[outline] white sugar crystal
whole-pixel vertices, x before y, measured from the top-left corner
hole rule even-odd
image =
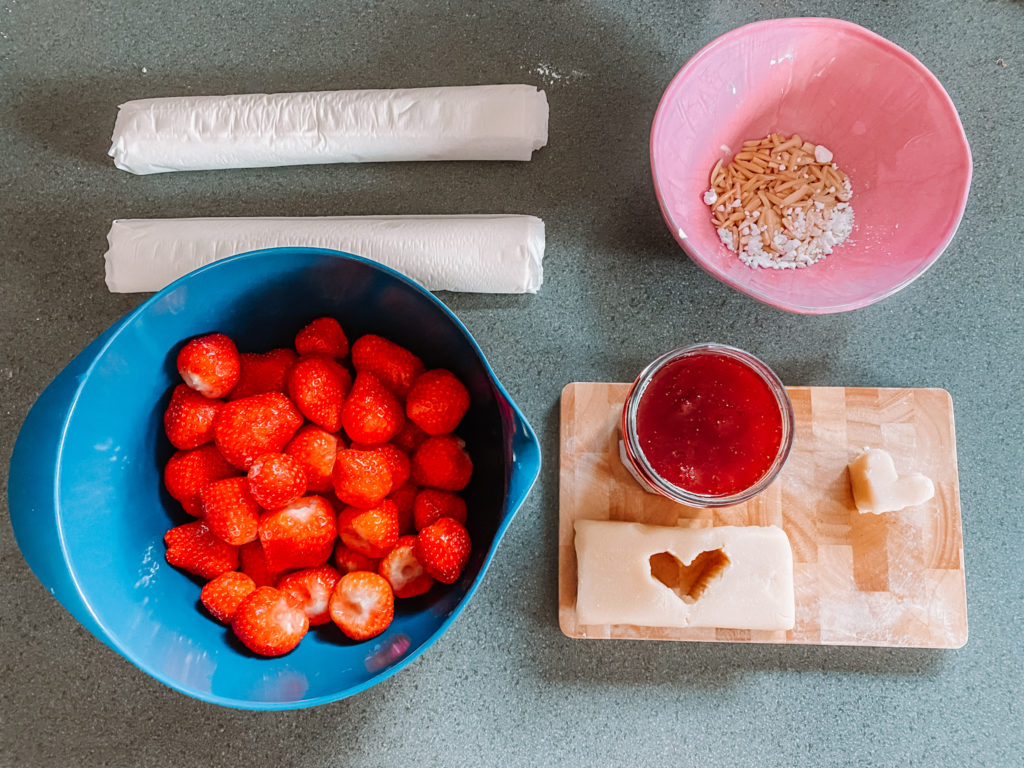
[[[822,145],[816,145],[814,151],[814,156],[817,163],[828,163],[832,161],[833,157],[833,153],[828,149]]]

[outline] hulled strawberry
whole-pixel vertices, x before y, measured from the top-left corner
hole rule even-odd
[[[299,357],[294,351],[287,348],[278,348],[265,353],[240,353],[240,373],[238,383],[228,396],[229,401],[273,391],[285,393],[287,373]]]
[[[329,602],[334,589],[341,575],[332,565],[322,565],[317,567],[303,569],[284,576],[278,581],[277,588],[282,591],[295,597],[302,605],[311,626],[317,626],[330,622]]]
[[[421,595],[429,591],[435,580],[425,569],[415,555],[414,551],[417,536],[408,535],[399,538],[396,544],[380,562],[378,571],[390,584],[396,598],[407,598]]]
[[[172,497],[181,503],[186,512],[195,517],[202,517],[203,512],[200,491],[209,483],[239,475],[238,471],[226,461],[214,445],[204,445],[198,448],[176,452],[167,463],[164,470],[164,478],[165,486]]]
[[[302,416],[288,397],[278,392],[268,392],[229,402],[221,409],[214,426],[214,442],[226,460],[239,469],[246,470],[257,457],[265,453],[280,452],[291,439],[302,424]]]
[[[202,588],[200,596],[201,602],[214,618],[223,623],[230,624],[239,604],[257,588],[252,578],[245,574],[237,571],[229,571],[221,574],[210,581]]]
[[[395,504],[398,513],[399,527],[399,534],[402,535],[414,532],[414,509],[415,497],[421,489],[413,483],[407,481],[405,484],[390,493],[387,498]]]
[[[367,640],[384,632],[391,623],[394,613],[394,594],[388,581],[377,573],[357,571],[346,574],[340,578],[330,599],[330,617],[346,636],[357,641]]]
[[[223,398],[238,384],[240,369],[240,357],[234,342],[224,334],[213,333],[190,340],[180,351],[176,360],[177,369],[186,385],[208,398]]]
[[[257,458],[250,466],[247,476],[249,492],[258,504],[268,510],[278,509],[300,498],[307,490],[306,470],[300,461],[284,453],[268,453]]]
[[[461,491],[468,483],[472,474],[472,462],[464,447],[464,441],[453,435],[431,436],[424,441],[412,457],[412,480],[422,486],[451,491]]]
[[[461,497],[454,493],[431,488],[426,488],[418,492],[414,500],[413,513],[415,530],[421,531],[443,517],[449,517],[464,525],[467,519],[467,504]]]
[[[320,496],[307,496],[275,511],[265,513],[259,520],[259,534],[268,566],[271,570],[280,571],[317,566],[325,563],[332,554],[337,533],[335,516],[331,505]]]
[[[387,442],[397,435],[404,425],[405,419],[403,407],[394,394],[382,385],[381,381],[373,373],[359,372],[341,411],[341,424],[349,438],[356,444],[375,445]]]
[[[261,512],[260,506],[250,493],[248,481],[245,477],[233,477],[205,485],[200,494],[203,508],[203,518],[212,533],[227,543],[238,546],[254,541],[258,535],[258,523]]]
[[[371,558],[349,547],[342,541],[337,541],[334,553],[334,560],[337,568],[342,574],[354,571],[370,571],[374,572],[378,571],[379,558]]]
[[[285,447],[283,452],[299,461],[305,470],[307,490],[315,492],[332,490],[332,474],[336,455],[339,449],[346,447],[339,443],[338,436],[312,424],[305,424]]]
[[[296,647],[308,631],[309,622],[301,603],[294,597],[273,587],[265,586],[258,588],[244,599],[237,608],[231,624],[234,633],[245,646],[254,652],[266,656],[278,656],[288,653]]]
[[[212,579],[223,573],[235,570],[238,565],[238,548],[226,543],[214,535],[203,521],[199,520],[172,528],[163,536],[167,549],[164,555],[168,563],[205,579]]]
[[[342,427],[342,408],[351,385],[351,379],[347,370],[333,359],[319,355],[301,357],[289,371],[286,390],[301,412],[308,420],[330,432],[336,432]]]
[[[252,578],[256,586],[273,586],[281,575],[280,571],[271,570],[267,564],[265,553],[262,544],[258,538],[256,540],[246,544],[239,548],[239,570]]]
[[[430,435],[443,435],[453,432],[462,419],[470,405],[470,397],[466,388],[453,373],[444,369],[436,369],[424,373],[416,379],[407,397],[406,404],[406,416]]]
[[[467,563],[471,547],[470,537],[464,526],[451,518],[445,517],[420,531],[417,538],[414,550],[415,556],[423,565],[426,571],[439,582],[450,584],[456,581]]]
[[[329,317],[322,317],[314,320],[299,331],[295,339],[295,348],[300,355],[318,354],[337,359],[343,358],[348,354],[349,344],[346,336],[340,324],[336,319]]]
[[[335,492],[339,500],[345,504],[362,508],[372,508],[388,495],[392,486],[392,475],[387,459],[375,451],[361,451],[350,449],[343,449],[337,453],[333,470],[332,481]]]
[[[411,463],[408,455],[390,443],[375,446],[353,443],[350,448],[357,450],[375,451],[385,459],[392,474],[392,488],[397,488],[407,483],[411,474]]]
[[[179,449],[192,449],[213,441],[214,434],[213,424],[224,402],[218,399],[210,399],[181,383],[174,388],[169,404],[164,414],[165,433],[173,446]]]
[[[407,419],[403,428],[392,440],[392,444],[409,455],[412,455],[427,438],[429,436],[422,429],[411,420]]]
[[[425,370],[425,366],[419,358],[403,347],[379,336],[370,334],[361,337],[352,346],[352,364],[357,372],[370,372],[380,379],[383,385],[398,396],[404,398],[408,393],[416,377]]]
[[[398,512],[393,502],[384,499],[379,506],[369,509],[350,507],[340,512],[337,522],[338,535],[347,546],[371,558],[382,558],[395,544],[399,536]]]

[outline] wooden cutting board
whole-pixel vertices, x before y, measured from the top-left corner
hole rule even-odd
[[[945,648],[960,648],[967,640],[966,592],[952,400],[942,389],[905,389],[789,387],[796,424],[793,452],[779,477],[763,494],[741,505],[713,510],[688,507],[642,490],[619,461],[619,419],[630,384],[570,383],[562,392],[559,548],[559,618],[562,631],[569,637]],[[668,526],[777,525],[787,533],[794,553],[795,627],[787,632],[703,628],[655,628],[626,625],[586,626],[576,621],[577,576],[573,526],[576,519],[621,520]],[[882,448],[892,454],[899,474],[918,471],[935,481],[936,497],[920,506],[876,516],[855,511],[846,465],[866,447]]]

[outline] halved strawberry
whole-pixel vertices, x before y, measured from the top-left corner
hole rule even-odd
[[[305,424],[285,447],[283,452],[298,460],[305,470],[308,490],[316,492],[332,490],[332,474],[336,455],[339,449],[346,447],[339,443],[338,436],[312,424]]]
[[[316,626],[330,622],[329,602],[335,586],[341,575],[335,568],[329,565],[323,565],[294,572],[282,577],[278,582],[277,588],[299,600],[302,604],[310,625]]]
[[[404,427],[405,419],[403,407],[394,394],[383,386],[380,380],[373,374],[366,372],[359,372],[341,410],[341,424],[349,438],[355,443],[370,445],[377,445],[391,440]]]
[[[177,369],[186,385],[208,398],[223,398],[238,384],[240,369],[239,353],[233,341],[222,333],[213,333],[190,340],[180,351],[176,360]]]
[[[449,517],[464,525],[467,519],[467,505],[464,499],[454,493],[431,488],[427,488],[420,491],[416,495],[413,508],[414,524],[417,531],[421,531],[443,517]]]
[[[426,571],[437,580],[446,584],[455,583],[467,563],[471,548],[470,538],[464,526],[451,518],[445,517],[420,531],[418,535],[414,551],[417,559],[422,563]]]
[[[296,459],[284,453],[268,453],[257,458],[251,465],[247,474],[248,488],[256,502],[265,509],[272,510],[282,507],[301,497],[307,489],[306,472],[302,464]]]
[[[394,503],[385,499],[379,506],[369,509],[350,507],[340,513],[337,522],[338,535],[347,546],[371,558],[382,558],[395,544],[399,536],[398,513]]]
[[[265,513],[259,520],[259,537],[263,547],[268,567],[272,570],[280,571],[317,566],[325,563],[331,555],[337,533],[335,517],[332,506],[320,496],[307,496],[275,511]]]
[[[334,553],[334,561],[339,571],[343,574],[354,571],[370,571],[374,572],[378,571],[379,558],[371,558],[349,547],[342,541],[337,541]]]
[[[344,449],[337,452],[332,477],[333,486],[338,499],[344,504],[364,508],[371,508],[379,504],[392,489],[392,477],[390,467],[386,458],[374,451],[361,451],[349,449]]]
[[[278,392],[269,392],[228,402],[221,410],[214,425],[214,440],[217,447],[228,462],[242,470],[247,470],[253,461],[262,454],[281,451],[302,424],[303,420],[298,410],[288,397]]]
[[[408,393],[416,377],[425,370],[425,366],[419,358],[403,347],[379,336],[370,334],[360,337],[352,346],[352,364],[357,372],[369,372],[379,378],[383,385],[398,396],[404,398]]]
[[[278,348],[265,353],[240,353],[240,373],[238,383],[228,396],[228,400],[235,400],[272,391],[285,393],[287,373],[299,357],[294,351],[287,348]]]
[[[464,449],[465,442],[452,434],[442,436],[432,436],[423,443],[412,457],[412,480],[420,485],[450,491],[461,491],[468,483],[472,474],[472,461]]]
[[[169,404],[164,414],[165,433],[173,446],[179,449],[192,449],[213,441],[214,433],[213,424],[223,404],[220,399],[210,399],[181,383],[174,388]]]
[[[394,503],[398,512],[399,530],[400,535],[414,532],[414,506],[415,498],[420,490],[419,486],[407,481],[404,485],[390,493],[387,498]]]
[[[239,604],[257,588],[252,578],[245,574],[237,571],[229,571],[221,574],[208,582],[201,590],[200,600],[213,617],[222,623],[230,624]]]
[[[331,432],[337,432],[342,427],[342,408],[351,385],[351,377],[347,370],[333,359],[320,355],[313,355],[300,358],[290,370],[287,379],[287,392],[305,417],[315,424]]]
[[[470,405],[470,397],[466,388],[453,373],[444,369],[436,369],[424,373],[415,380],[406,400],[406,415],[429,435],[441,435],[453,432],[462,419]]]
[[[248,648],[256,653],[267,656],[278,656],[288,653],[296,647],[308,631],[309,621],[299,601],[291,595],[269,586],[261,586],[243,600],[236,610],[231,626],[238,639]]]
[[[194,449],[177,451],[168,461],[164,469],[164,483],[170,495],[181,503],[187,513],[195,517],[202,517],[203,512],[200,491],[209,483],[239,475],[238,471],[229,464],[214,445],[204,445]]]
[[[399,537],[396,544],[379,564],[379,572],[391,585],[396,598],[408,598],[424,594],[431,588],[435,580],[424,568],[413,552],[418,537],[411,535]]]
[[[258,535],[258,523],[261,512],[260,506],[250,493],[248,481],[245,477],[234,477],[208,484],[202,490],[200,496],[203,508],[203,518],[212,533],[219,538],[229,544],[239,546],[255,540]]]
[[[314,320],[299,331],[295,339],[295,348],[300,355],[319,354],[338,359],[345,357],[349,350],[349,344],[346,336],[340,324],[336,319],[329,317],[322,317]]]
[[[258,539],[239,547],[239,570],[252,578],[256,586],[273,586],[283,572],[271,570],[268,566],[261,541]]]
[[[391,443],[401,450],[411,456],[428,437],[427,433],[422,430],[414,421],[407,419],[405,425],[399,433],[392,439]]]
[[[329,606],[331,618],[346,636],[357,641],[367,640],[384,632],[391,623],[394,615],[394,594],[388,581],[377,573],[357,571],[346,574],[339,580],[331,597]]]
[[[164,534],[164,541],[167,548],[165,556],[168,563],[206,579],[211,579],[223,573],[235,570],[238,565],[238,548],[226,543],[214,535],[203,521],[199,520],[172,528]]]

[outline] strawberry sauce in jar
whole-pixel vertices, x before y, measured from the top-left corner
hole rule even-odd
[[[739,503],[756,495],[774,480],[788,457],[792,443],[793,427],[792,407],[783,384],[768,367],[744,351],[722,345],[704,344],[672,351],[652,363],[636,380],[624,406],[623,427],[625,454],[635,474],[648,489],[690,506],[713,507]]]

